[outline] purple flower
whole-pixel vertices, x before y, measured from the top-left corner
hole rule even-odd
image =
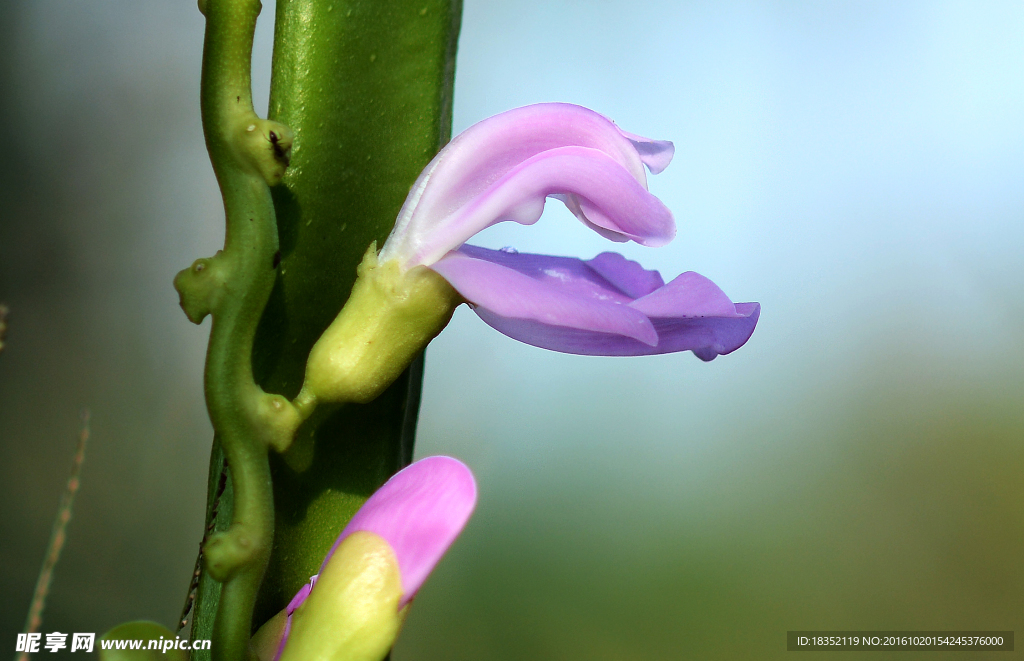
[[[318,578],[333,570],[335,574],[346,571],[344,567],[329,567],[340,547],[356,533],[370,533],[383,540],[396,562],[400,581],[399,594],[395,594],[389,617],[370,629],[384,629],[402,620],[398,613],[415,595],[435,566],[462,530],[471,515],[476,503],[476,485],[471,471],[458,460],[444,456],[435,456],[422,459],[399,471],[371,496],[344,528],[322,563],[319,573],[295,595],[284,611],[287,616],[275,658],[280,658],[292,630],[293,615],[318,588]],[[359,603],[350,605],[359,611],[373,610]],[[315,638],[329,637],[325,631],[316,631]],[[379,598],[386,601],[389,597],[385,589]],[[374,591],[382,581],[371,580]],[[351,631],[342,631],[343,635],[351,637]],[[378,598],[375,594],[370,594],[370,600]]]
[[[704,361],[740,348],[753,332],[760,310],[759,303],[733,303],[712,281],[690,271],[665,284],[658,272],[650,271],[616,253],[604,253],[590,260],[489,250],[464,244],[476,233],[505,219],[529,225],[539,220],[547,197],[559,199],[586,225],[612,241],[632,241],[649,246],[662,246],[674,237],[675,225],[670,211],[648,190],[644,165],[655,175],[669,165],[674,152],[673,143],[651,140],[620,130],[612,121],[588,109],[568,104],[538,104],[502,113],[470,127],[439,152],[413,186],[380,257],[381,264],[396,259],[402,271],[426,265],[445,278],[488,324],[509,336],[532,345],[563,352],[592,355],[644,355],[690,350]]]

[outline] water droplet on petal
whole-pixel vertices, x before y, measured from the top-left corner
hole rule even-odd
[[[508,246],[506,246],[499,249],[500,252],[511,254],[518,254],[518,252],[514,247]]]

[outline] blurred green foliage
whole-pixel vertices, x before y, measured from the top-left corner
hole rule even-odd
[[[784,412],[775,426],[740,427],[723,434],[710,464],[713,484],[695,500],[644,502],[627,481],[607,475],[566,474],[561,484],[485,493],[477,520],[418,597],[396,649],[395,660],[587,660],[786,659],[786,630],[1021,630],[1024,623],[1024,479],[1024,410],[1018,404],[1024,378],[1002,383],[944,383],[928,379],[913,360],[870,368],[858,381],[839,385],[840,396],[829,407],[807,402],[813,413]],[[928,652],[935,660],[963,658],[963,652]],[[879,653],[871,658],[907,658],[907,652]],[[817,652],[815,658],[845,658],[842,653]],[[1004,658],[995,653],[976,653],[971,658]]]

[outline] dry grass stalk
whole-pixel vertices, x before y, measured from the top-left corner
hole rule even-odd
[[[25,626],[24,633],[36,633],[41,625],[43,612],[55,568],[60,556],[66,537],[66,530],[72,515],[72,506],[80,484],[80,476],[87,443],[90,435],[90,411],[84,408],[82,415],[82,426],[71,471],[52,530],[44,562],[39,573]],[[16,661],[28,661],[29,653],[21,652],[16,657]]]

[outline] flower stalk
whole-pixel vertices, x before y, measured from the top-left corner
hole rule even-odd
[[[206,579],[221,583],[212,635],[212,658],[235,661],[247,658],[253,608],[272,547],[274,515],[267,454],[270,447],[280,447],[291,438],[273,432],[283,427],[278,421],[297,415],[284,397],[267,394],[254,382],[251,357],[256,328],[274,284],[278,262],[278,236],[270,186],[279,183],[287,166],[293,133],[284,125],[259,118],[253,110],[251,91],[251,49],[256,20],[261,10],[260,0],[207,0],[199,5],[206,17],[201,92],[201,110],[206,143],[223,198],[227,229],[224,249],[211,258],[200,259],[174,278],[184,312],[197,324],[209,313],[212,323],[205,373],[205,394],[217,446],[229,466],[233,497],[230,527],[211,536],[203,549]],[[200,588],[199,601],[210,592]]]

